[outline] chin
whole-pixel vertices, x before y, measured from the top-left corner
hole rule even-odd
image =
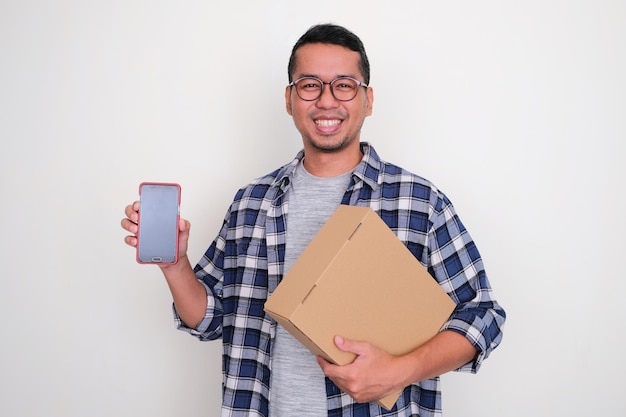
[[[329,138],[317,139],[309,139],[308,142],[311,148],[321,152],[330,153],[343,150],[356,140],[354,139],[349,139],[345,138],[341,139],[337,139],[330,137]]]

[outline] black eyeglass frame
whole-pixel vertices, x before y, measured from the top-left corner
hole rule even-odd
[[[288,84],[289,87],[296,87],[296,92],[299,98],[304,101],[314,101],[319,99],[322,95],[324,91],[325,85],[329,85],[331,93],[334,98],[339,101],[345,102],[350,101],[354,99],[358,93],[358,88],[361,87],[368,88],[368,85],[352,77],[344,76],[336,78],[329,82],[325,82],[317,77],[311,76],[306,76],[295,80]],[[319,81],[322,87],[321,88],[319,94],[316,98],[308,99],[304,98],[300,95],[297,87],[297,83],[306,79],[310,79],[314,80]],[[334,83],[341,80],[350,80],[355,82],[357,87],[355,90],[355,93],[353,97],[349,99],[341,99],[336,96],[334,90]]]

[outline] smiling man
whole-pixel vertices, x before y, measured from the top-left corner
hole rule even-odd
[[[360,67],[361,58],[358,52],[339,45],[320,43],[307,43],[296,49],[295,55],[292,59],[293,71],[290,75],[290,83],[285,92],[286,107],[302,137],[306,159],[304,165],[311,174],[322,177],[332,176],[343,173],[355,167],[362,158],[359,144],[361,128],[366,117],[372,114],[373,90],[366,85],[370,80],[365,80]]]
[[[440,374],[456,369],[474,372],[501,341],[505,312],[495,300],[479,252],[447,196],[427,180],[381,159],[370,144],[360,139],[364,119],[372,114],[374,93],[369,84],[370,68],[363,44],[357,36],[341,26],[326,24],[312,27],[294,45],[288,67],[289,84],[285,91],[286,108],[302,137],[303,149],[292,161],[239,190],[227,212],[220,232],[193,270],[186,253],[190,227],[188,220],[180,219],[179,263],[161,268],[173,296],[175,315],[179,328],[203,340],[223,339],[223,416],[320,417],[441,416]],[[264,303],[323,224],[340,204],[366,206],[374,209],[456,303],[455,310],[435,338],[404,356],[392,356],[365,341],[348,340],[336,335],[337,348],[357,354],[353,363],[339,367],[316,357],[264,312]],[[132,234],[124,239],[132,247],[137,245],[138,202],[128,206],[121,226]],[[403,390],[392,410],[383,410],[375,401]],[[414,323],[406,323],[408,333]]]

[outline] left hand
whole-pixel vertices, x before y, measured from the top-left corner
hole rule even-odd
[[[324,372],[340,389],[348,394],[356,401],[360,403],[371,402],[381,399],[392,393],[399,392],[407,385],[403,379],[407,377],[408,369],[403,369],[402,358],[391,355],[367,342],[354,341],[335,336],[334,343],[340,350],[356,354],[356,358],[352,363],[341,366],[332,364],[321,357],[317,358],[318,363]]]

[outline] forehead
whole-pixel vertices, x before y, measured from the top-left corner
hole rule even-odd
[[[350,76],[358,78],[362,78],[360,67],[360,57],[359,53],[342,46],[330,44],[315,43],[303,45],[296,52],[296,63],[293,77],[297,78],[306,75],[314,75],[323,78],[334,78],[338,76]]]

